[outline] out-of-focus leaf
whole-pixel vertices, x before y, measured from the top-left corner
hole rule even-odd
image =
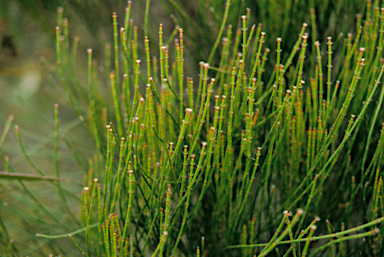
[[[37,175],[31,174],[16,173],[0,172],[0,179],[22,180],[33,181],[49,180],[50,181],[63,181],[63,179],[54,177],[44,176]]]

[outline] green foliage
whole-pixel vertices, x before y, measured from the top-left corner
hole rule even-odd
[[[25,227],[29,234],[25,244],[11,241],[7,220],[1,219],[0,254],[19,255],[49,251],[55,254],[80,254],[87,256],[282,256],[337,256],[357,255],[380,256],[384,254],[383,235],[384,208],[383,161],[384,127],[381,107],[384,96],[384,87],[380,86],[384,70],[383,57],[384,9],[379,9],[379,1],[308,1],[258,1],[254,4],[243,1],[199,1],[189,9],[176,0],[163,1],[163,6],[177,25],[169,37],[163,34],[163,25],[159,24],[158,36],[151,34],[151,2],[147,0],[142,32],[129,20],[135,7],[129,2],[123,19],[112,15],[113,43],[105,46],[104,71],[100,72],[92,49],[87,49],[87,83],[83,83],[77,69],[83,63],[77,59],[78,38],[71,42],[63,8],[58,8],[58,24],[56,28],[57,72],[63,91],[81,123],[92,138],[92,157],[86,165],[80,197],[68,190],[60,177],[58,161],[59,135],[58,105],[55,105],[55,121],[52,154],[56,178],[47,177],[35,164],[24,147],[17,126],[16,132],[23,154],[37,175],[11,174],[14,170],[4,155],[5,167],[1,177],[19,180],[16,188],[26,196],[15,195],[17,200],[27,202],[35,211]],[[58,209],[50,208],[23,183],[25,179],[46,180],[56,189]],[[13,118],[9,117],[0,140],[0,150]],[[83,157],[68,143],[80,167],[84,165]],[[23,216],[21,210],[12,206],[10,210]],[[348,14],[352,22],[345,21],[342,14]],[[3,184],[2,192],[6,192],[11,186]],[[254,19],[261,24],[251,26]],[[196,66],[199,75],[192,74]],[[31,246],[38,243],[36,250]]]

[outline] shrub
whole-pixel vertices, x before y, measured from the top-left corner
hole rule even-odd
[[[58,135],[58,105],[55,106],[55,141],[53,153],[56,177],[14,175],[18,179],[48,179],[57,188],[61,210],[68,218],[64,221],[45,207],[30,193],[34,205],[46,219],[37,236],[42,240],[48,240],[50,249],[59,255],[67,252],[52,239],[69,237],[84,256],[137,256],[141,255],[178,256],[202,255],[211,256],[256,256],[277,255],[292,256],[352,255],[356,254],[380,256],[384,254],[382,224],[384,186],[382,176],[384,129],[380,133],[381,111],[384,89],[380,84],[384,70],[382,55],[384,26],[384,9],[379,9],[377,1],[364,3],[364,14],[356,17],[356,28],[341,23],[357,35],[341,33],[335,38],[323,36],[337,23],[329,21],[329,29],[317,26],[318,19],[324,26],[328,14],[331,18],[345,8],[343,1],[335,6],[327,2],[317,4],[286,1],[283,7],[272,1],[260,1],[262,24],[250,26],[251,12],[236,2],[226,0],[225,7],[221,1],[213,2],[223,8],[223,18],[218,20],[216,11],[209,17],[221,24],[211,45],[199,45],[210,41],[211,37],[202,25],[190,33],[179,25],[166,40],[159,24],[158,46],[150,51],[148,25],[150,9],[148,0],[145,16],[143,54],[137,29],[130,20],[131,2],[127,7],[122,28],[118,29],[117,14],[113,13],[114,43],[106,48],[104,72],[99,73],[95,64],[92,49],[88,49],[88,86],[81,86],[76,67],[76,42],[69,44],[68,28],[63,20],[63,9],[59,7],[56,34],[58,71],[62,86],[74,110],[94,141],[94,158],[90,159],[79,211],[74,212],[67,202],[70,192],[62,188],[57,163]],[[185,77],[184,71],[196,62],[184,62],[185,51],[197,51],[196,56],[206,52],[211,49],[199,65],[199,76]],[[170,0],[177,22],[188,27],[198,25],[177,2]],[[3,231],[4,253],[17,254],[17,247],[9,243],[10,237]],[[281,33],[282,38],[270,38],[263,30],[263,22]],[[288,20],[292,13],[303,19],[309,9],[310,27],[305,23],[298,27],[298,20]],[[246,12],[239,20],[239,29],[226,21],[236,22],[236,12],[231,13],[231,8]],[[65,234],[53,235],[50,225],[61,227]],[[110,81],[107,87],[98,81],[106,73]],[[33,167],[39,171],[26,152],[20,140],[23,151]],[[276,51],[275,55],[265,46],[265,39]],[[3,142],[10,125],[10,118],[0,142]],[[12,173],[2,174],[9,179]]]

